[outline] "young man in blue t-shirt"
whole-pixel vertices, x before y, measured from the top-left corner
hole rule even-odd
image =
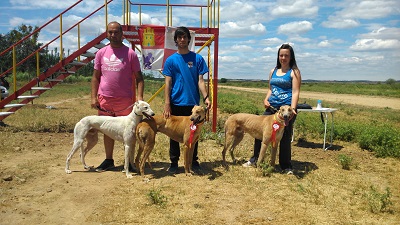
[[[185,27],[178,27],[174,34],[174,40],[178,48],[177,52],[168,57],[164,65],[163,72],[165,76],[165,103],[163,115],[167,119],[170,115],[181,116],[187,116],[191,115],[191,110],[195,105],[199,105],[201,92],[205,104],[206,104],[209,109],[211,105],[209,100],[205,83],[203,77],[204,73],[208,73],[208,68],[206,63],[202,56],[189,50],[189,45],[191,38],[189,30]],[[180,155],[180,149],[179,142],[170,139],[170,148],[169,152],[170,156],[171,164],[167,171],[172,173],[176,173],[178,168],[178,162]],[[198,148],[198,143],[196,143],[194,149],[192,166],[192,170],[197,173],[201,173],[201,168],[197,158]]]

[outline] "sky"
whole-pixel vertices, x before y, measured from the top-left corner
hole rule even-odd
[[[269,71],[276,66],[278,48],[284,43],[289,43],[294,49],[297,63],[302,75],[302,80],[343,81],[365,80],[376,81],[385,81],[389,79],[400,80],[400,0],[373,0],[369,1],[351,0],[279,0],[275,1],[263,0],[220,0],[219,28],[218,77],[229,79],[258,79],[267,80]],[[23,24],[40,27],[78,1],[74,0],[36,0],[0,0],[0,33],[5,34]],[[200,27],[200,9],[195,7],[175,7],[173,11],[172,26]],[[63,26],[76,23],[105,2],[100,0],[84,0],[63,16]],[[104,10],[100,10],[81,26],[81,45],[91,40],[91,37],[104,32],[105,28]],[[141,8],[142,24],[166,25],[166,14],[165,7],[146,7]],[[123,22],[122,9],[123,5],[122,0],[115,0],[108,5],[108,21]],[[53,22],[40,33],[39,42],[46,43],[59,33],[59,22]],[[208,0],[169,0],[170,4],[207,5]],[[64,47],[73,49],[77,44],[74,35],[64,37]],[[138,6],[131,6],[131,24],[138,24]],[[130,0],[134,3],[143,3],[166,4],[166,0],[144,0],[138,1]],[[206,15],[205,8],[202,13],[204,27]],[[199,53],[206,57],[206,51]]]

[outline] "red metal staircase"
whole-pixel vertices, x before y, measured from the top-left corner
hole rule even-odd
[[[95,53],[88,50],[93,47],[100,48],[105,45],[100,42],[106,38],[106,34],[105,32],[99,36],[82,47],[55,65],[48,69],[37,77],[24,85],[19,89],[14,92],[0,102],[0,109],[10,109],[5,112],[0,112],[0,121],[12,114],[23,106],[32,101],[51,88],[63,80],[70,75],[75,73],[79,69],[84,66],[89,62],[94,59]],[[78,56],[85,56],[86,58],[81,61],[77,61]],[[20,101],[17,103],[10,103],[15,100]],[[31,93],[33,94],[26,95],[27,92]]]
[[[79,0],[74,4],[54,18],[2,52],[0,52],[0,59],[12,56],[13,60],[13,66],[4,72],[0,73],[0,77],[4,77],[11,72],[14,78],[13,82],[14,86],[13,91],[9,96],[4,99],[0,99],[0,124],[6,118],[50,89],[81,68],[94,59],[96,51],[105,46],[102,42],[107,36],[105,32],[94,38],[92,37],[87,38],[92,40],[80,48],[80,25],[87,19],[91,17],[101,9],[105,9],[105,29],[108,22],[107,7],[114,0],[104,0],[104,4],[95,10],[78,22],[67,28],[63,27],[62,18],[64,14],[74,8],[76,9],[83,0]],[[169,4],[169,0],[166,4],[137,3],[133,3],[129,0],[123,0],[124,7],[123,16],[123,33],[126,40],[130,42],[133,49],[136,45],[140,46],[139,30],[145,25],[141,25],[141,6],[147,6],[166,7],[167,15],[167,26],[172,26],[172,7],[195,7],[200,9],[200,16],[202,13],[202,8],[207,9],[207,27],[202,27],[202,18],[200,17],[200,27],[187,27],[191,30],[194,30],[196,35],[195,42],[195,46],[201,46],[200,51],[207,46],[208,48],[208,64],[210,69],[209,76],[209,92],[212,97],[213,107],[213,131],[215,131],[217,108],[218,50],[218,44],[219,28],[215,28],[215,24],[219,24],[219,12],[215,14],[216,4],[216,0],[209,1],[208,5],[193,5]],[[23,48],[21,43],[30,37],[40,32],[55,20],[60,20],[60,34],[50,41],[34,51],[24,59],[16,62],[15,48]],[[60,61],[43,72],[39,73],[39,59],[40,53],[58,39],[60,46]],[[36,57],[37,61],[37,73],[36,77],[17,89],[16,72],[19,66],[23,65],[27,60]],[[78,30],[77,34],[73,33],[72,35],[77,38],[78,47],[73,53],[65,57],[62,44],[62,39],[64,35],[72,33],[72,29]],[[130,9],[131,5],[139,7],[139,25],[130,25]],[[215,43],[214,47],[213,64],[211,61],[210,49],[211,43]],[[84,59],[80,61],[81,55]],[[218,12],[219,10],[219,0],[218,1]],[[214,67],[213,71],[210,67]]]
[[[106,45],[101,42],[106,38],[106,31],[94,39],[78,49],[67,57],[63,58],[57,63],[43,72],[27,83],[22,85],[19,89],[14,88],[14,92],[7,97],[0,100],[0,121],[1,121],[36,98],[62,81],[70,75],[75,73],[79,69],[94,59],[96,51]],[[13,72],[14,74],[14,87],[16,87],[16,80],[15,75],[18,66],[27,61],[29,58],[38,57],[40,51],[58,39],[59,39],[61,43],[62,36],[81,24],[84,21],[98,11],[106,6],[106,3],[77,23],[64,31],[60,35],[33,52],[28,56],[17,63],[14,59],[13,66],[0,75],[1,77],[5,77],[6,74]],[[79,4],[82,0],[77,2],[41,27],[37,29],[29,35],[11,46],[4,51],[0,53],[0,56],[6,57],[8,55],[13,55],[13,58],[16,58],[14,50],[16,48],[22,48],[20,44],[31,36],[40,31],[50,23],[57,19],[61,19],[62,15]],[[84,60],[76,60],[83,56]],[[113,0],[109,0],[107,3],[111,2]]]

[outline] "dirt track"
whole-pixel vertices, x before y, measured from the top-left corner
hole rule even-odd
[[[303,99],[320,99],[323,101],[335,102],[340,103],[340,102],[348,104],[353,104],[373,107],[388,108],[397,109],[395,110],[400,110],[400,99],[394,98],[383,97],[367,96],[360,95],[340,94],[313,92],[301,91],[300,96],[300,101]],[[254,88],[236,87],[219,85],[218,87],[223,88],[248,91],[249,92],[263,93],[266,92],[266,89]]]

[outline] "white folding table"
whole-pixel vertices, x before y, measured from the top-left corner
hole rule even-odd
[[[324,108],[316,109],[318,108],[315,108],[311,109],[299,109],[296,111],[301,112],[318,112],[323,114],[325,118],[324,121],[324,136],[323,149],[326,150],[331,147],[332,147],[333,140],[334,122],[334,117],[333,115],[336,110],[337,112],[337,109],[333,108]],[[332,115],[331,116],[331,121],[330,140],[330,145],[327,147],[325,147],[326,145],[327,124],[327,122],[328,124],[328,114]]]

